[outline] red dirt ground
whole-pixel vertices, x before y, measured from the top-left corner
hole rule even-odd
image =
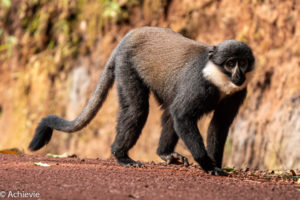
[[[0,154],[0,198],[6,195],[6,199],[9,193],[20,197],[21,193],[39,193],[39,199],[152,199],[161,199],[165,200],[172,199],[203,199],[207,200],[214,199],[252,199],[300,199],[300,184],[290,181],[261,179],[257,177],[252,180],[248,177],[244,176],[246,172],[242,172],[231,177],[225,177],[211,176],[206,174],[197,166],[186,167],[178,165],[169,165],[163,164],[145,163],[145,168],[125,168],[121,167],[113,160],[86,159],[74,158],[51,158],[43,156],[29,155],[18,155]],[[51,164],[50,167],[35,166],[33,162],[41,162]]]

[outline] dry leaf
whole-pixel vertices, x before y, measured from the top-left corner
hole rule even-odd
[[[57,158],[64,158],[68,157],[67,153],[65,153],[61,155],[57,155],[49,153],[47,155],[48,157]]]
[[[290,171],[292,175],[292,176],[296,176],[296,174],[294,170],[290,170]]]
[[[19,155],[24,153],[20,150],[16,148],[11,148],[13,149],[8,149],[0,150],[0,153],[5,154],[10,154]]]
[[[38,162],[34,162],[33,164],[37,166],[46,167],[50,167],[51,165],[46,163]]]

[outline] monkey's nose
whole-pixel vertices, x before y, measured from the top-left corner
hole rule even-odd
[[[236,78],[231,81],[237,86],[240,86],[244,83],[245,79],[246,78],[243,78],[239,77],[241,78]]]

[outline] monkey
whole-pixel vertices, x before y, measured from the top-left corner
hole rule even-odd
[[[142,27],[131,30],[123,37],[113,51],[105,66],[95,89],[86,106],[76,119],[69,121],[55,115],[49,115],[42,119],[37,127],[33,138],[29,145],[31,151],[38,150],[48,143],[52,136],[53,129],[70,133],[81,130],[93,119],[105,100],[109,91],[115,80],[118,94],[119,111],[114,142],[111,146],[111,152],[121,166],[130,167],[144,167],[141,162],[135,161],[128,156],[128,152],[136,143],[146,122],[149,111],[149,97],[151,91],[163,111],[161,119],[162,129],[158,147],[156,152],[160,158],[170,164],[177,161],[182,164],[189,165],[187,158],[174,151],[177,142],[180,138],[189,150],[194,159],[204,171],[212,175],[228,176],[221,168],[224,148],[229,129],[235,117],[247,94],[247,86],[255,70],[255,59],[251,49],[247,44],[234,40],[225,40],[216,45],[211,45],[192,40],[168,28],[150,27]],[[207,130],[206,148],[203,140],[196,123],[201,117],[213,111],[213,115]]]

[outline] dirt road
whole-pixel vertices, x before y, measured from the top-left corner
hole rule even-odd
[[[144,168],[125,168],[121,167],[113,160],[109,160],[70,158],[50,158],[45,156],[17,155],[0,154],[0,199],[10,198],[28,199],[30,195],[37,199],[128,199],[161,199],[165,200],[172,199],[206,199],[204,200],[216,199],[300,199],[300,184],[289,181],[284,181],[280,179],[273,180],[262,179],[254,175],[252,179],[244,176],[246,172],[230,177],[220,177],[207,175],[197,166],[184,167],[179,165],[173,165],[146,163]],[[51,167],[34,166],[35,162],[50,163]]]

